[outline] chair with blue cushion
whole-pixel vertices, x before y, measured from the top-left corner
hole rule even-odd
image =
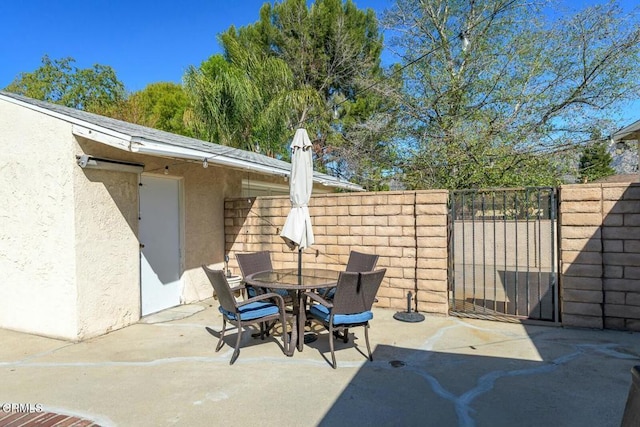
[[[350,272],[368,272],[374,270],[378,260],[379,256],[375,254],[368,254],[351,250],[348,261],[346,266],[345,271]],[[324,299],[329,300],[333,299],[336,288],[324,288],[317,291]]]
[[[236,253],[235,255],[243,278],[249,275],[260,272],[273,270],[273,268],[269,251],[259,251],[261,252],[245,253]],[[287,290],[281,289],[274,290],[262,288],[258,289],[245,285],[247,289],[247,293],[250,298],[264,292],[271,292],[276,293],[282,296],[286,303],[291,303],[292,299]]]
[[[240,253],[236,253],[235,256],[243,278],[249,275],[260,272],[273,270],[270,253],[269,251],[258,251],[260,252]],[[256,288],[245,283],[246,290],[248,297],[254,297],[260,294],[267,293],[275,293],[280,295],[283,299],[286,305],[293,305],[293,298],[286,289],[279,289]],[[263,340],[265,334],[268,336],[274,324],[260,323],[260,336]]]
[[[220,350],[224,344],[223,340],[228,322],[237,327],[237,336],[235,349],[230,361],[233,365],[239,354],[239,348],[242,336],[243,326],[258,323],[262,324],[272,321],[281,321],[283,331],[284,353],[288,356],[292,356],[294,348],[290,348],[289,334],[287,332],[287,316],[283,299],[280,295],[273,293],[264,293],[240,302],[236,301],[234,294],[240,287],[232,288],[230,287],[222,270],[213,270],[203,265],[204,270],[212,285],[220,305],[219,310],[223,317],[223,326],[215,352]],[[294,329],[296,322],[292,322]]]
[[[337,367],[334,351],[333,337],[342,332],[346,342],[346,336],[349,328],[363,326],[365,331],[365,339],[368,352],[369,360],[373,360],[368,335],[369,321],[374,317],[371,309],[377,292],[385,274],[386,268],[370,272],[341,272],[338,280],[335,294],[332,301],[328,301],[313,291],[305,293],[313,303],[309,310],[310,317],[322,323],[329,332],[329,339],[332,358],[332,368]]]

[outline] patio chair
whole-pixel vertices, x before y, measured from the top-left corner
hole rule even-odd
[[[379,256],[374,254],[367,254],[351,250],[345,271],[350,272],[364,272],[373,271],[377,263]],[[336,289],[337,288],[323,288],[318,290],[318,292],[324,299],[329,300],[333,299]]]
[[[251,274],[260,272],[273,270],[273,268],[269,251],[259,251],[261,252],[245,253],[236,253],[235,255],[243,278]],[[286,303],[291,303],[292,299],[288,292],[282,289],[274,290],[262,288],[258,289],[245,284],[248,296],[252,297],[265,292],[271,292],[279,294],[284,299]]]
[[[379,256],[374,254],[368,254],[355,251],[351,251],[347,264],[345,271],[349,272],[360,272],[373,271],[377,263]]]
[[[258,251],[260,252],[238,253],[235,254],[242,275],[244,276],[263,271],[271,271],[273,268],[269,251]]]
[[[231,366],[239,356],[239,348],[242,336],[243,326],[256,323],[263,324],[270,321],[280,321],[283,329],[283,351],[288,356],[292,356],[294,348],[290,345],[287,330],[287,315],[282,297],[274,293],[265,293],[240,302],[236,301],[233,293],[241,287],[234,288],[230,287],[222,270],[213,270],[204,265],[202,267],[210,281],[220,304],[219,310],[223,317],[223,326],[216,349],[216,353],[221,349],[224,343],[223,339],[226,331],[227,321],[238,328],[237,337],[233,355],[230,361]]]
[[[369,321],[374,317],[371,310],[375,297],[387,269],[381,269],[373,272],[341,272],[338,281],[334,298],[331,302],[326,300],[316,293],[307,291],[306,295],[315,303],[310,307],[309,314],[329,331],[329,340],[332,359],[332,366],[335,370],[337,366],[335,357],[333,340],[337,333],[342,332],[345,343],[347,342],[348,328],[363,326],[365,331],[365,338],[369,360],[373,361],[368,335]]]
[[[269,251],[258,251],[260,252],[242,253],[236,253],[235,255],[243,278],[251,274],[273,270],[273,268]],[[256,288],[245,283],[246,292],[249,297],[254,297],[261,294],[268,293],[275,293],[279,295],[283,298],[285,305],[292,305],[293,301],[292,297],[287,290],[281,289]],[[260,323],[260,336],[263,340],[265,334],[269,336],[272,328],[276,322],[270,323]],[[257,333],[252,336],[256,337]]]

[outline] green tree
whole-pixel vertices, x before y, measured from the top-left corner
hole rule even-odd
[[[364,179],[362,171],[372,171],[364,165],[368,162],[377,164],[377,171],[368,175],[365,180],[375,186],[383,174],[381,165],[387,165],[393,160],[393,145],[385,143],[395,122],[386,117],[376,124],[375,118],[390,109],[391,101],[382,94],[378,83],[375,90],[365,90],[384,77],[380,62],[382,41],[374,11],[360,11],[351,0],[317,0],[309,6],[304,0],[285,0],[277,4],[265,3],[260,11],[260,20],[254,24],[237,29],[233,26],[219,37],[225,54],[212,57],[198,69],[189,69],[185,80],[194,104],[194,115],[200,123],[198,133],[211,132],[207,139],[218,140],[231,145],[254,149],[258,146],[265,152],[286,157],[290,140],[296,127],[303,126],[307,129],[314,145],[316,168],[353,180]],[[366,153],[382,156],[378,158],[366,158]],[[365,149],[365,154],[356,154],[357,148]]]
[[[348,176],[351,171],[364,168],[354,165],[365,157],[352,154],[354,146],[375,144],[377,135],[367,140],[353,141],[353,136],[367,134],[357,131],[358,126],[369,119],[376,113],[384,110],[384,100],[375,99],[378,93],[363,91],[382,77],[380,58],[383,38],[379,31],[377,19],[372,9],[361,10],[350,0],[317,0],[308,7],[304,0],[287,0],[273,5],[266,3],[261,9],[259,21],[254,25],[242,28],[235,35],[244,44],[253,44],[259,46],[260,50],[285,61],[292,70],[296,88],[309,88],[316,92],[321,104],[304,105],[297,110],[298,121],[309,129],[314,147],[318,168],[359,181],[359,175]]]
[[[97,64],[91,68],[79,69],[72,64],[76,61],[69,57],[56,60],[51,60],[46,54],[42,59],[42,65],[34,71],[21,73],[5,90],[33,98],[88,111],[95,111],[102,110],[123,100],[125,96],[124,85],[118,80],[115,72],[111,67]]]
[[[607,150],[606,142],[602,140],[598,140],[586,145],[582,151],[579,163],[579,181],[585,183],[609,176],[614,175],[615,171],[611,166],[612,160],[612,156]]]
[[[562,170],[558,156],[550,155],[568,142],[572,144],[583,141],[593,127],[598,125],[601,117],[612,116],[617,106],[633,97],[640,82],[638,63],[640,27],[633,15],[626,16],[614,3],[590,7],[575,15],[551,21],[545,0],[489,0],[481,2],[461,0],[397,0],[395,7],[386,13],[384,23],[399,34],[391,43],[405,57],[404,90],[397,96],[404,114],[402,122],[406,142],[411,151],[404,159],[405,184],[411,188],[456,188],[552,184],[558,180]]]
[[[235,39],[223,33],[221,40],[225,48],[225,55],[213,55],[198,68],[190,67],[185,75],[185,86],[191,100],[193,111],[191,124],[196,135],[203,139],[247,150],[260,152],[273,156],[286,156],[286,145],[287,129],[295,119],[293,115],[296,105],[319,102],[314,93],[303,88],[298,90],[294,89],[291,71],[283,61],[242,45]]]
[[[190,105],[188,96],[181,85],[168,82],[151,83],[140,91],[134,93],[117,103],[96,111],[100,114],[137,124],[187,136],[192,136],[192,131],[187,125],[187,121]]]

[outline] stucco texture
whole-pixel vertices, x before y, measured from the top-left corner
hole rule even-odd
[[[138,320],[140,315],[140,284],[138,226],[138,208],[137,174],[82,170],[77,168],[78,223],[82,224],[83,230],[78,236],[78,244],[83,246],[93,257],[83,257],[84,267],[78,269],[78,279],[83,278],[82,325],[84,337],[124,326]],[[212,288],[201,268],[202,263],[222,269],[224,258],[224,199],[230,194],[237,195],[241,193],[242,172],[211,165],[204,169],[201,163],[159,158],[132,153],[80,138],[78,149],[93,156],[136,162],[144,164],[144,174],[164,176],[165,170],[168,176],[180,178],[181,242],[180,252],[181,258],[182,304],[212,297]],[[110,325],[110,318],[116,319],[117,323]],[[90,273],[97,268],[100,274]]]
[[[76,277],[78,288],[78,338],[81,339],[117,329],[137,321],[140,315],[139,266],[137,232],[138,174],[98,170],[84,169],[76,167],[74,173]]]
[[[74,182],[72,178],[74,165],[73,139],[69,124],[12,104],[0,101],[0,179],[3,184],[0,188],[0,269],[2,276],[0,283],[0,327],[75,340],[77,329],[75,262]]]

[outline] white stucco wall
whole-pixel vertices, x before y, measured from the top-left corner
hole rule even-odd
[[[77,339],[75,244],[74,206],[72,171],[75,166],[71,128],[69,124],[30,110],[0,100],[0,219],[0,327],[70,339]]]
[[[138,174],[100,170],[82,169],[77,166],[74,170],[76,242],[76,275],[78,287],[78,338],[83,339],[121,328],[135,322],[140,319],[139,246],[137,237],[138,225]]]
[[[183,287],[181,299],[184,304],[202,300],[212,296],[212,288],[201,268],[202,263],[222,269],[225,255],[224,214],[224,199],[230,197],[238,197],[242,190],[242,179],[247,177],[247,173],[212,165],[204,169],[201,163],[167,159],[131,153],[84,139],[79,139],[79,149],[84,153],[101,157],[143,163],[145,173],[157,174],[164,172],[165,166],[169,166],[168,175],[181,177],[182,205],[182,277]],[[121,291],[121,295],[135,296],[139,312],[139,249],[137,239],[134,246],[123,247],[122,257],[127,257],[125,263],[135,259],[136,266],[121,272],[118,279],[123,283],[127,283],[125,271],[135,272],[135,291],[125,285]],[[105,200],[93,188],[97,182],[82,184],[87,189],[84,197],[99,197],[95,202],[89,203],[85,201],[85,205],[97,204],[103,207],[110,205],[108,199],[116,194],[113,189]],[[87,221],[83,221],[86,236],[93,235],[100,223],[88,226]],[[100,323],[95,319],[88,321],[92,314],[90,309],[85,316],[81,316],[81,323]],[[133,302],[127,298],[127,302],[121,299],[120,303],[128,306]],[[116,204],[120,212],[125,210],[121,202]],[[103,308],[111,307],[107,302],[103,302]],[[107,289],[106,284],[98,286],[99,289]],[[101,179],[115,175],[101,175]],[[129,227],[121,227],[125,234]],[[108,308],[105,315],[114,309]],[[134,231],[137,237],[137,223]],[[106,171],[102,174],[114,174]],[[119,186],[126,184],[120,181]],[[95,209],[89,209],[88,214]],[[103,254],[99,259],[105,259]],[[90,306],[83,303],[83,307]],[[122,314],[129,313],[123,310]],[[86,288],[80,284],[81,289]]]

